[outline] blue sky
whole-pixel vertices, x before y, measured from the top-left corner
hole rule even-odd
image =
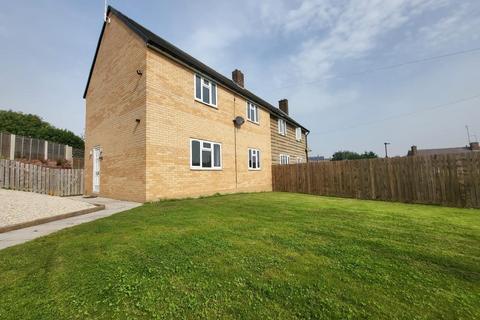
[[[404,155],[412,144],[420,148],[461,146],[467,143],[465,125],[469,124],[471,133],[480,137],[480,50],[398,67],[389,67],[411,61],[480,48],[480,1],[430,0],[385,0],[366,1],[360,0],[252,1],[131,1],[111,0],[110,4],[156,33],[227,76],[236,68],[243,70],[247,88],[275,105],[282,98],[289,98],[291,115],[311,130],[309,141],[312,153],[328,156],[340,149],[358,151],[372,150],[383,156],[383,142],[390,141],[390,152],[395,155]],[[84,129],[84,101],[82,97],[102,23],[103,0],[73,1],[0,1],[0,108],[35,113],[57,126],[82,134]]]

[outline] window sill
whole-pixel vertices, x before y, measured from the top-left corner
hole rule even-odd
[[[261,168],[255,168],[257,169],[253,168],[250,168],[247,170],[252,171],[261,171]]]
[[[190,167],[190,170],[193,171],[221,171],[224,169],[222,168],[202,168]]]
[[[203,101],[199,99],[195,98],[195,102],[196,101],[202,104],[218,110],[218,106],[211,104],[206,103]]]
[[[260,125],[259,122],[256,122],[251,120],[247,118],[247,121],[251,123],[256,125]]]

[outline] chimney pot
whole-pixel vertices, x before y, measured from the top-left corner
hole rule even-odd
[[[412,147],[411,145],[411,151],[410,149],[409,155],[413,156],[417,154],[417,146],[413,145]]]
[[[287,99],[283,99],[279,101],[279,109],[281,110],[288,115],[289,114],[288,101]]]
[[[242,87],[244,87],[244,75],[240,70],[236,69],[232,72],[232,80],[238,85]]]
[[[480,147],[479,142],[471,142],[470,144],[470,148],[472,151],[476,151],[480,150]]]

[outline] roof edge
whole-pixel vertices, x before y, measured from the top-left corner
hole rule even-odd
[[[170,43],[126,16],[122,13],[109,5],[107,9],[107,16],[111,13],[117,17],[146,43],[147,47],[150,46],[173,58],[178,60],[185,64],[194,70],[203,73],[207,75],[227,88],[244,97],[268,109],[269,113],[279,117],[283,118],[292,124],[302,128],[307,132],[311,132],[310,131],[281,110],[244,88],[238,86],[231,80],[182,50]],[[93,60],[83,97],[85,99],[87,94],[102,39],[107,22],[104,21]],[[158,38],[157,41],[145,33],[151,33],[153,38]],[[163,46],[157,42],[162,42]]]

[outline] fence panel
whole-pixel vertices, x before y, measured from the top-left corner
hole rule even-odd
[[[395,158],[315,162],[287,165],[273,165],[272,170],[272,183],[274,191],[295,192],[329,196],[336,196],[353,198],[427,204],[438,204],[447,206],[480,208],[480,152],[471,152],[466,154],[422,156]]]
[[[27,191],[58,196],[70,196],[83,194],[84,176],[84,169],[64,169],[48,168],[31,164],[26,164],[16,161],[0,159],[0,188],[4,188],[22,191]]]

